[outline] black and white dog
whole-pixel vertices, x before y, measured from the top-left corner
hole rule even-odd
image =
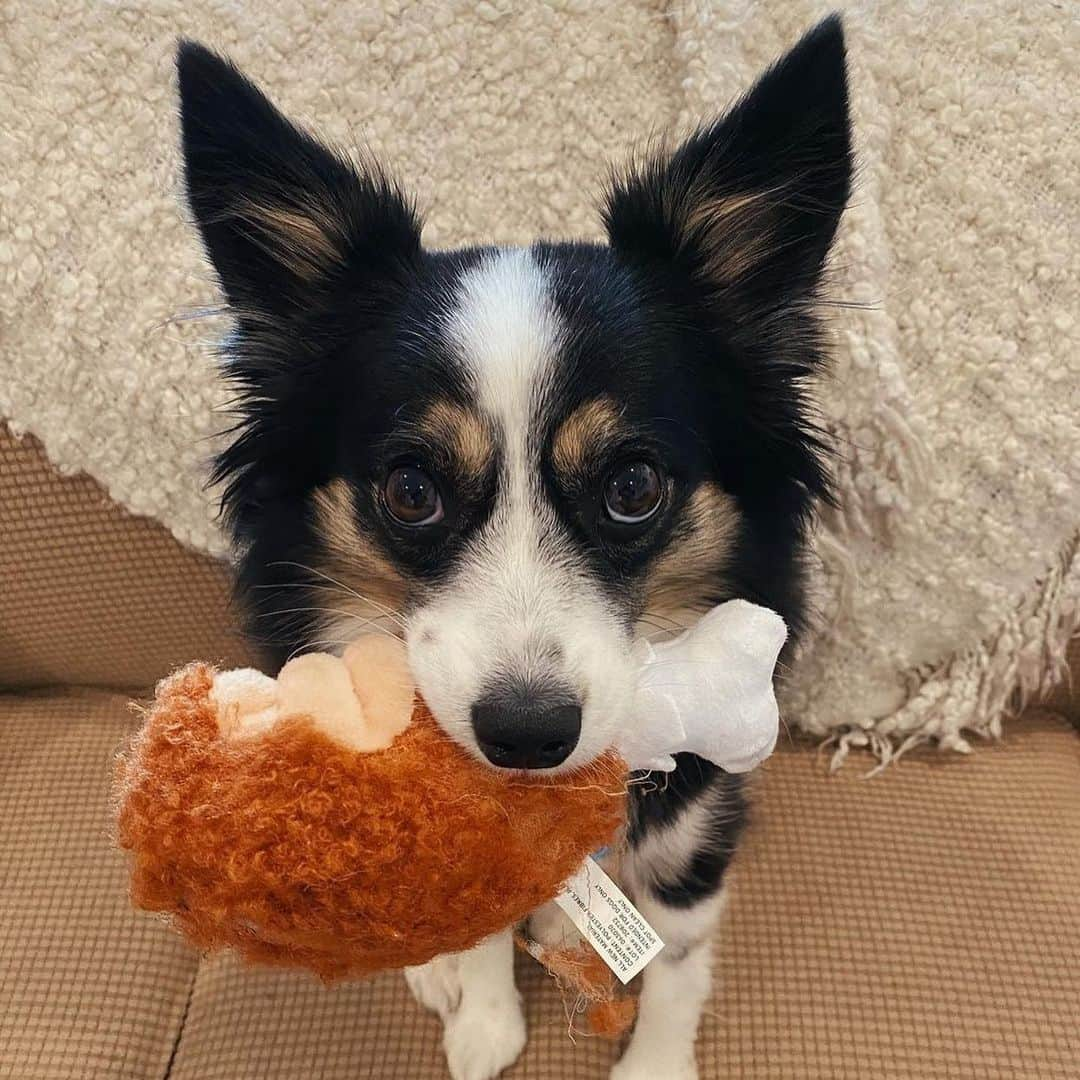
[[[242,554],[238,584],[253,635],[277,655],[343,643],[374,626],[403,636],[418,684],[442,727],[469,751],[505,769],[573,770],[610,745],[634,686],[631,645],[645,627],[675,627],[726,598],[743,597],[777,610],[796,634],[803,621],[803,555],[809,519],[829,489],[826,443],[816,424],[807,386],[824,362],[823,332],[815,313],[825,259],[849,194],[851,157],[843,33],[835,16],[818,25],[727,114],[680,145],[617,175],[602,208],[608,244],[539,242],[530,247],[425,251],[414,206],[373,162],[352,163],[288,122],[233,66],[196,44],[184,43],[178,57],[187,197],[235,321],[223,361],[240,390],[241,421],[216,466],[229,522]],[[636,1031],[614,1074],[619,1080],[694,1077],[694,1036],[709,989],[713,927],[723,904],[723,875],[743,824],[745,807],[739,779],[687,754],[670,777],[636,789],[622,880],[667,947],[646,970]],[[520,1054],[525,1034],[507,934],[407,974],[417,999],[442,1014],[450,1072],[458,1080],[493,1078]],[[550,936],[551,913],[539,913],[532,931]]]

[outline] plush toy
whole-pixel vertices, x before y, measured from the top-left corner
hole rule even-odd
[[[466,949],[553,898],[590,853],[613,842],[624,820],[629,771],[673,768],[675,752],[693,751],[734,772],[751,768],[772,751],[779,721],[770,677],[786,631],[777,615],[740,600],[717,607],[674,642],[641,646],[637,706],[608,754],[565,776],[496,771],[446,737],[415,692],[401,642],[385,636],[362,637],[339,657],[315,653],[293,659],[274,680],[250,669],[220,672],[196,662],[161,682],[140,734],[119,761],[117,795],[120,844],[132,853],[132,899],[145,910],[167,913],[188,938],[203,949],[231,948],[253,961],[309,968],[328,979],[423,963],[439,954]]]

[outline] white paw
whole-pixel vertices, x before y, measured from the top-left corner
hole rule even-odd
[[[446,1020],[443,1045],[452,1080],[494,1080],[520,1056],[526,1042],[526,1027],[518,996],[511,999],[489,998],[481,994],[476,997],[468,996],[462,1001],[461,1007]]]
[[[546,948],[573,948],[581,943],[581,936],[568,917],[553,901],[539,908],[530,915],[527,924],[527,934],[529,938]]]
[[[632,1045],[624,1056],[614,1067],[610,1074],[610,1080],[655,1080],[661,1076],[666,1080],[698,1080],[698,1072],[694,1061],[680,1062],[647,1060],[644,1055],[634,1055]]]
[[[451,956],[437,958],[424,965],[406,968],[404,972],[406,981],[416,1001],[425,1008],[437,1014],[445,1021],[458,1006],[461,996],[461,987],[456,958]]]

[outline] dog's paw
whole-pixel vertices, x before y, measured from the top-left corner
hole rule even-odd
[[[461,984],[455,956],[438,957],[424,965],[406,968],[404,972],[406,981],[413,996],[420,1005],[436,1014],[445,1021],[457,1008],[461,998]]]
[[[694,1061],[673,1062],[665,1060],[659,1061],[648,1059],[642,1054],[634,1055],[632,1043],[626,1054],[613,1068],[610,1074],[610,1080],[655,1080],[659,1077],[669,1080],[698,1080],[698,1071]]]
[[[494,1080],[520,1056],[526,1041],[526,1026],[519,999],[515,996],[510,1000],[467,995],[457,1010],[445,1020],[443,1045],[451,1077],[455,1080]]]

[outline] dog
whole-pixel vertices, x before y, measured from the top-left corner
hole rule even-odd
[[[852,167],[844,36],[835,15],[816,26],[726,113],[669,151],[657,151],[613,175],[601,211],[608,241],[426,251],[415,205],[375,161],[353,161],[292,124],[228,61],[189,41],[177,53],[187,201],[233,318],[222,364],[238,390],[239,420],[216,464],[225,517],[240,553],[237,586],[250,634],[278,662],[305,648],[337,648],[373,628],[403,637],[419,687],[441,726],[469,752],[501,769],[574,770],[609,746],[634,689],[633,645],[639,635],[678,629],[717,603],[739,596],[780,612],[796,639],[807,621],[804,578],[808,530],[818,505],[830,498],[830,443],[815,419],[813,386],[829,351],[818,311],[829,249],[849,196]],[[614,1079],[695,1078],[694,1038],[710,989],[713,931],[725,901],[724,875],[747,816],[742,780],[690,755],[680,755],[675,772],[634,786],[621,880],[667,945],[644,973],[637,1024]],[[489,1080],[519,1057],[526,1035],[507,933],[406,974],[417,1000],[442,1015],[448,1068],[455,1080]],[[546,939],[560,930],[546,910],[530,929]]]

